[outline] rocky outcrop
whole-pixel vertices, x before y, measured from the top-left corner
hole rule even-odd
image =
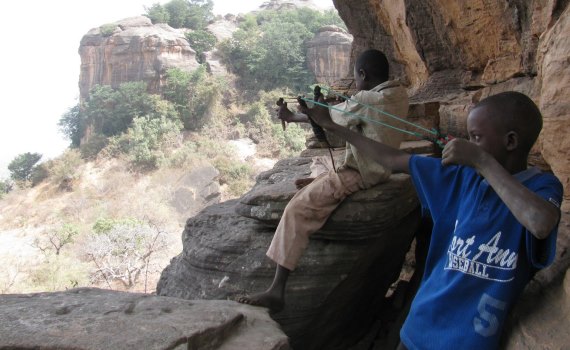
[[[288,284],[286,309],[273,316],[282,326],[296,349],[341,349],[356,342],[367,331],[377,315],[385,305],[385,296],[391,284],[397,280],[405,256],[419,223],[418,204],[408,175],[393,175],[390,182],[356,193],[342,203],[322,230],[315,234]],[[183,235],[183,252],[172,260],[170,264],[163,272],[157,287],[157,294],[188,299],[224,299],[263,290],[271,283],[275,267],[264,255],[273,235],[276,224],[284,206],[294,193],[293,180],[310,174],[310,158],[301,157],[280,161],[275,168],[258,176],[258,183],[251,192],[240,199],[209,207],[196,216],[188,220]],[[311,150],[310,154],[316,154],[318,150]],[[373,273],[374,279],[366,278]]]
[[[570,145],[565,135],[570,132],[568,97],[564,92],[570,81],[570,70],[567,60],[570,45],[566,34],[570,24],[568,2],[551,0],[529,2],[522,0],[489,3],[481,0],[465,2],[448,2],[439,0],[417,1],[362,1],[334,0],[334,4],[354,38],[352,60],[358,52],[370,47],[379,48],[388,54],[393,75],[408,84],[414,102],[436,101],[440,103],[440,114],[444,120],[441,130],[447,133],[446,126],[458,126],[459,134],[464,133],[463,128],[468,108],[485,96],[507,90],[516,90],[529,94],[541,108],[544,118],[544,127],[539,142],[539,150],[565,186],[566,199],[570,194],[570,170],[569,165]]]
[[[115,87],[125,82],[138,81],[144,81],[148,83],[150,92],[158,92],[163,82],[166,70],[174,67],[189,71],[198,67],[195,51],[191,48],[184,35],[183,30],[174,29],[165,24],[152,25],[149,18],[141,16],[126,19],[90,30],[82,39],[79,49],[81,60],[80,78],[79,85],[81,98],[85,99],[88,95],[91,88],[96,85],[109,85]]]
[[[83,288],[61,292],[0,296],[2,315],[0,322],[0,349],[74,349],[78,350],[137,349],[238,349],[281,350],[290,349],[287,338],[265,310],[227,301],[215,301],[187,300],[143,294],[119,292],[89,288]]]
[[[314,74],[317,82],[326,84],[330,86],[335,82],[347,76],[352,76],[352,72],[350,68],[350,56],[353,37],[342,28],[335,26],[325,26],[318,31],[314,38],[307,42],[307,63],[310,69]]]
[[[194,168],[189,172],[181,176],[174,185],[171,202],[181,216],[185,218],[195,215],[201,209],[209,205],[214,204],[219,202],[221,198],[220,185],[218,181],[219,171],[211,165],[202,165]]]
[[[426,0],[416,1],[332,0],[354,38],[351,62],[358,52],[370,47],[375,47],[387,53],[392,67],[392,75],[408,85],[412,103],[421,106],[428,107],[436,118],[436,124],[445,135],[465,136],[466,117],[470,108],[484,97],[504,91],[513,90],[525,93],[535,101],[542,111],[544,124],[540,138],[531,155],[531,163],[553,170],[565,186],[565,198],[557,245],[557,257],[554,265],[538,273],[514,311],[503,347],[511,349],[532,349],[537,347],[564,348],[568,343],[567,331],[555,331],[570,329],[570,324],[563,310],[567,309],[567,292],[562,281],[570,264],[567,253],[570,246],[570,230],[568,226],[570,187],[570,142],[566,136],[570,131],[570,114],[568,90],[570,83],[570,66],[568,62],[570,43],[567,33],[570,29],[570,4],[566,1],[547,0],[541,1],[516,0],[507,2]]]

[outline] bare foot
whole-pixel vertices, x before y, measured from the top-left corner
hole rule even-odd
[[[312,182],[313,182],[315,178],[301,178],[296,180],[295,181],[295,185],[297,189],[300,189],[306,186]]]
[[[269,308],[270,312],[275,313],[281,311],[284,307],[284,302],[283,298],[272,294],[268,292],[256,294],[249,296],[241,296],[236,298],[235,301],[244,304],[255,306],[259,306]]]

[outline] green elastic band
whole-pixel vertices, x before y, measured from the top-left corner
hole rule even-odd
[[[336,92],[333,89],[321,88],[331,93],[346,100],[356,103],[370,109],[388,116],[399,121],[412,126],[437,136],[438,135],[437,131],[432,130],[428,129],[399,117],[382,110],[373,106],[368,105]]]
[[[407,134],[424,139],[424,135],[414,132],[399,128],[396,127],[389,124],[384,123],[380,121],[374,120],[352,112],[345,111],[339,108],[325,104],[309,99],[303,97],[299,97],[304,101],[313,103],[317,105],[341,112],[344,114],[350,115],[360,119],[385,126]]]

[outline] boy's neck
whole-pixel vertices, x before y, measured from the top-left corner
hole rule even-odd
[[[528,156],[524,156],[526,157],[514,157],[508,158],[503,166],[511,175],[513,175],[522,171],[526,170],[528,167]]]

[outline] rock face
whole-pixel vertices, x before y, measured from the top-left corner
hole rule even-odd
[[[180,177],[174,185],[174,189],[172,199],[172,204],[180,214],[186,217],[193,216],[202,208],[211,204],[218,203],[221,197],[220,189],[220,185],[217,179],[219,175],[219,171],[211,165],[206,165],[194,168],[189,172]]]
[[[567,34],[570,24],[568,3],[552,0],[530,2],[522,0],[490,3],[482,0],[463,2],[450,2],[439,0],[415,1],[363,1],[334,0],[334,4],[354,38],[352,59],[364,49],[374,47],[386,52],[391,64],[392,74],[408,84],[414,102],[440,101],[440,116],[449,123],[442,123],[442,131],[448,125],[458,125],[461,134],[468,109],[483,97],[507,90],[515,90],[528,94],[539,106],[543,112],[544,126],[539,142],[539,149],[547,162],[565,185],[565,198],[569,199],[570,191],[570,142],[566,136],[570,131],[568,96],[565,92],[570,80],[570,66],[567,61],[570,45]]]
[[[554,265],[540,272],[529,286],[513,313],[503,347],[511,349],[532,349],[537,347],[564,348],[568,346],[569,319],[564,310],[568,310],[567,272],[570,262],[567,255],[570,238],[568,223],[570,190],[570,142],[567,136],[570,131],[570,112],[568,89],[570,82],[570,41],[567,34],[570,29],[570,4],[566,1],[545,0],[541,1],[516,0],[507,2],[426,0],[380,1],[332,0],[354,38],[351,62],[364,49],[374,47],[386,52],[391,64],[392,75],[408,85],[412,103],[429,108],[442,132],[458,136],[465,136],[465,120],[470,107],[487,96],[509,90],[519,91],[531,97],[541,109],[544,123],[541,135],[529,160],[543,168],[549,166],[565,186],[565,196],[557,246],[557,257]]]
[[[358,340],[367,330],[384,305],[384,297],[389,287],[398,277],[405,256],[419,223],[417,203],[409,177],[405,175],[393,175],[390,182],[356,194],[345,200],[333,214],[329,223],[312,237],[309,247],[287,285],[287,302],[284,310],[273,316],[283,327],[295,349],[342,349]],[[285,204],[295,192],[292,184],[294,179],[308,175],[310,159],[302,157],[280,161],[275,168],[259,176],[257,185],[249,194],[240,199],[209,207],[187,222],[183,235],[183,252],[172,260],[170,264],[163,272],[157,287],[157,294],[188,299],[227,299],[241,294],[262,291],[270,285],[275,267],[265,255],[273,235],[276,223]],[[365,278],[371,272],[376,278]]]
[[[0,296],[0,305],[3,315],[0,321],[0,349],[74,349],[78,350],[137,349],[238,349],[281,350],[290,349],[287,338],[264,309],[251,307],[228,301],[191,301],[173,298],[86,288],[63,292]]]
[[[194,51],[185,38],[183,30],[174,29],[165,24],[152,25],[151,21],[147,17],[141,16],[126,19],[90,30],[82,39],[79,49],[81,60],[80,80],[79,85],[81,98],[85,99],[94,85],[109,85],[116,87],[122,83],[133,81],[147,81],[151,92],[158,92],[160,87],[163,83],[164,75],[167,69],[175,67],[185,70],[192,70],[198,67]]]
[[[317,83],[325,83],[330,86],[335,82],[347,76],[352,76],[352,72],[350,68],[350,60],[351,48],[353,39],[351,35],[341,28],[336,26],[325,26],[319,30],[315,37],[307,42],[307,62],[310,69],[315,75]]]

